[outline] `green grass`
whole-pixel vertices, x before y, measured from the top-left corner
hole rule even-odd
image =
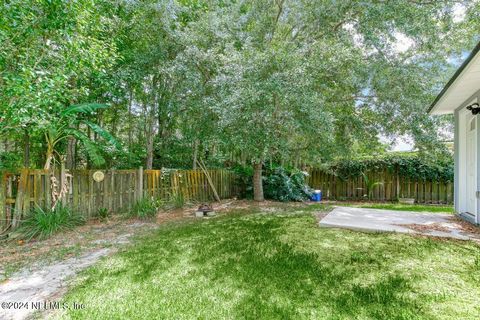
[[[179,222],[163,225],[151,235],[136,240],[135,244],[85,271],[66,297],[68,303],[84,303],[85,310],[67,310],[56,314],[55,318],[74,319],[405,319],[480,319],[480,247],[471,242],[450,241],[396,234],[371,234],[342,230],[319,228],[312,214],[301,209],[283,207],[272,213],[258,212],[249,215],[246,210],[232,215],[192,222]]]
[[[428,212],[437,213],[454,213],[454,209],[453,206],[443,205],[422,205],[412,204],[414,205],[409,204],[389,203],[377,203],[355,204],[351,204],[345,203],[347,204],[339,204],[342,206],[352,206],[362,208],[382,209],[402,211]]]

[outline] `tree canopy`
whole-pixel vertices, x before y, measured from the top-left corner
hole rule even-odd
[[[236,163],[254,163],[259,171],[264,161],[295,164],[321,164],[338,158],[380,154],[389,149],[384,139],[409,134],[420,152],[429,157],[446,151],[439,129],[451,123],[450,117],[429,117],[425,110],[458,64],[458,59],[478,41],[480,5],[478,1],[428,1],[236,0],[114,1],[100,0],[78,1],[9,0],[2,3],[0,26],[0,166],[41,166],[48,161],[50,146],[44,135],[61,125],[66,127],[55,147],[56,161],[65,159],[69,168],[82,167],[127,168],[142,165],[146,167],[195,167],[196,159],[202,159],[211,166],[226,166]],[[65,112],[74,105],[105,104],[89,113],[71,113],[66,120]]]

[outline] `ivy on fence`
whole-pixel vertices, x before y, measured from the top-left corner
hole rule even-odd
[[[325,171],[335,175],[339,178],[343,180],[350,178],[354,178],[361,177],[363,173],[373,171],[386,170],[391,174],[396,173],[405,178],[413,180],[423,180],[452,182],[454,175],[454,166],[452,157],[438,159],[434,162],[422,158],[414,153],[393,153],[382,156],[370,157],[366,157],[355,159],[344,159],[338,160],[326,167]]]

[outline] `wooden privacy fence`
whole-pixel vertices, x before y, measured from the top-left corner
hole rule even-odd
[[[62,198],[62,203],[84,215],[90,217],[103,208],[113,211],[127,210],[140,199],[145,198],[168,200],[174,197],[182,197],[186,201],[209,201],[213,199],[213,192],[205,174],[200,170],[140,170],[103,170],[103,180],[98,182],[93,179],[93,174],[98,170],[79,170],[65,171],[63,175],[59,170],[55,171],[32,169],[23,169],[16,173],[6,172],[0,172],[0,232],[11,226],[16,228],[23,216],[36,206],[47,208],[53,204],[52,191],[59,193],[62,186],[67,186],[66,196]],[[235,174],[227,170],[217,169],[208,172],[220,198],[230,198],[238,194]]]
[[[453,203],[453,182],[446,181],[412,180],[398,175],[385,169],[373,172],[368,172],[366,175],[369,182],[380,182],[371,188],[371,200],[380,201],[392,201],[401,198],[414,198],[416,203],[433,204],[449,204]],[[363,176],[345,179],[318,169],[313,169],[309,171],[307,182],[312,188],[322,190],[322,195],[325,199],[336,200],[364,200],[368,199],[367,184]]]

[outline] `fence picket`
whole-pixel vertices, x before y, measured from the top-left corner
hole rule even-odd
[[[159,170],[144,170],[142,175],[140,170],[105,170],[105,180],[96,183],[92,177],[94,170],[71,170],[72,177],[69,183],[71,187],[69,194],[65,200],[66,205],[90,218],[97,210],[104,207],[111,211],[128,210],[142,195],[167,200],[176,192],[180,192],[187,201],[209,201],[213,199],[213,192],[202,170],[176,170],[166,174]],[[51,171],[24,169],[17,173],[4,172],[0,179],[0,230],[12,224],[16,226],[25,214],[35,206],[51,207]],[[368,173],[368,178],[372,181],[383,181],[383,185],[378,185],[372,189],[373,200],[390,201],[398,196],[415,198],[418,203],[453,203],[453,186],[451,182],[435,181],[417,181],[398,176],[386,170]],[[366,193],[366,183],[364,178],[360,176],[342,180],[332,174],[316,169],[310,169],[307,181],[312,188],[322,190],[324,199],[351,200],[363,199]],[[234,173],[222,169],[208,170],[211,176],[212,182],[221,198],[235,197],[238,193],[237,178]],[[60,177],[58,172],[54,172],[58,182]]]
[[[450,204],[453,202],[453,188],[451,182],[447,181],[427,181],[407,179],[387,170],[383,169],[379,171],[366,173],[369,181],[382,181],[384,185],[378,185],[373,188],[372,193],[372,200],[377,201],[392,201],[397,199],[397,197],[406,198],[415,198],[416,202],[421,203],[427,203]],[[366,180],[361,176],[354,178],[350,178],[344,181],[331,174],[318,169],[311,169],[307,178],[307,182],[312,188],[322,190],[324,199],[337,200],[356,200],[363,199],[367,192]]]

